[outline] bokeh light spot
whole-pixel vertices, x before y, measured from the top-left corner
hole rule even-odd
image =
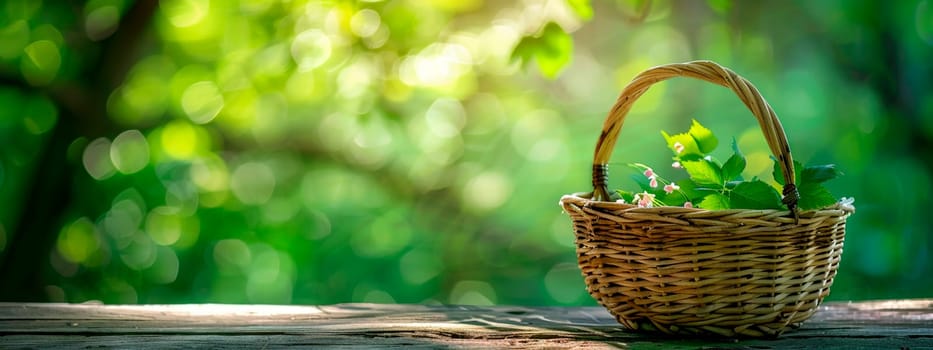
[[[363,38],[371,36],[376,33],[380,26],[381,22],[379,14],[375,11],[371,9],[363,9],[354,14],[350,21],[350,30],[356,35]]]
[[[480,174],[471,179],[464,188],[462,196],[465,207],[475,210],[482,211],[486,211],[494,209],[504,204],[511,194],[513,189],[513,186],[510,179],[501,173],[492,171],[488,171]]]
[[[107,300],[119,304],[134,304],[138,303],[138,294],[135,288],[124,280],[111,277],[104,280],[102,292]]]
[[[157,247],[156,260],[145,272],[146,275],[151,282],[157,284],[169,284],[175,281],[177,278],[179,270],[179,260],[177,255],[174,250],[168,247]]]
[[[1,3],[5,5],[2,9],[5,13],[5,15],[15,18],[30,19],[38,13],[42,8],[42,1],[16,0],[8,0]]]
[[[62,303],[67,302],[64,289],[58,286],[52,285],[47,285],[44,289],[46,297],[48,302],[58,303]]]
[[[280,0],[240,0],[240,8],[242,12],[250,14],[261,14],[268,10],[272,5],[280,3]]]
[[[281,271],[281,262],[278,252],[264,245],[260,245],[259,251],[255,259],[250,266],[249,277],[251,281],[261,284],[265,284],[274,282]]]
[[[929,0],[923,0],[918,3],[915,13],[915,25],[918,36],[929,45],[933,45],[933,3]]]
[[[110,156],[111,142],[105,138],[99,138],[90,142],[84,150],[82,161],[85,169],[91,177],[97,180],[103,180],[113,175],[116,171]]]
[[[63,228],[58,237],[57,244],[57,248],[62,257],[69,262],[77,264],[84,263],[95,253],[100,249],[101,241],[95,225],[84,216]]]
[[[518,153],[532,160],[545,161],[553,159],[563,147],[563,143],[559,138],[559,133],[562,129],[564,122],[556,111],[543,109],[540,109],[527,114],[516,121],[515,125],[512,129],[511,137],[512,143]]]
[[[311,220],[312,224],[306,228],[305,232],[308,239],[321,239],[331,234],[332,226],[330,220],[327,215],[319,211],[313,209],[308,211],[308,216]]]
[[[290,221],[298,212],[301,206],[301,204],[296,200],[292,198],[288,199],[280,198],[273,198],[262,207],[262,212],[264,221],[270,223],[285,223]]]
[[[182,108],[189,118],[194,122],[198,124],[204,124],[213,120],[224,106],[224,99],[217,86],[213,82],[207,81],[200,81],[189,86],[184,92],[181,99]]]
[[[361,229],[354,231],[350,243],[354,252],[361,256],[368,257],[380,257],[392,255],[402,250],[411,242],[412,230],[408,222],[408,216],[400,210],[396,210],[382,215],[372,221],[368,229]]]
[[[553,242],[561,246],[568,248],[575,247],[573,228],[570,220],[567,220],[566,216],[561,213],[560,215],[555,215],[551,225],[551,237]]]
[[[236,239],[224,239],[215,243],[212,253],[213,260],[217,265],[219,270],[223,273],[240,273],[251,264],[252,256],[250,249],[242,240]]]
[[[150,154],[148,142],[141,132],[137,130],[127,130],[118,135],[113,141],[110,148],[110,156],[112,163],[117,170],[124,174],[130,174],[135,173],[145,168],[149,161],[149,154]]]
[[[445,43],[436,43],[429,46],[414,56],[409,56],[402,60],[399,70],[399,77],[405,83],[412,86],[442,87],[454,84],[459,78],[472,71],[473,58],[470,52],[462,45]]]
[[[759,128],[753,127],[741,133],[737,140],[737,143],[740,150],[745,153],[747,165],[744,173],[751,177],[758,177],[764,179],[772,179],[773,162],[771,158],[770,150]]]
[[[415,249],[403,255],[399,261],[400,267],[400,272],[403,279],[408,283],[412,285],[421,285],[433,278],[437,277],[443,271],[443,263],[437,253],[430,252],[419,249]]]
[[[173,121],[164,126],[161,133],[161,141],[162,147],[166,154],[174,158],[181,159],[187,159],[195,155],[198,145],[198,133],[194,126],[181,121]]]
[[[451,291],[449,300],[451,304],[464,305],[476,305],[487,306],[495,304],[497,297],[495,291],[489,283],[479,281],[466,280],[457,282]]]
[[[359,98],[372,89],[369,88],[373,85],[374,78],[381,75],[371,61],[363,59],[359,59],[352,64],[341,70],[337,80],[339,81],[338,93],[342,96],[351,99]]]
[[[136,197],[141,196],[133,189],[128,189],[116,197],[112,206],[108,212],[101,220],[100,225],[106,234],[113,238],[118,248],[122,248],[129,244],[139,229],[143,221],[144,212],[140,202],[137,198],[133,198],[134,191]]]
[[[195,214],[199,205],[199,194],[196,186],[187,181],[171,182],[166,185],[165,198],[165,204],[180,215],[193,219],[197,216],[190,216]]]
[[[152,241],[150,237],[141,231],[136,230],[133,234],[125,247],[120,248],[120,260],[130,269],[136,271],[141,271],[149,268],[157,260],[156,250],[157,246]]]
[[[292,57],[298,66],[298,71],[307,71],[322,65],[331,57],[332,51],[332,43],[328,36],[322,31],[315,29],[311,29],[301,33],[296,36],[291,45],[290,49]]]
[[[30,34],[30,30],[26,21],[21,20],[11,22],[0,30],[0,59],[12,59],[18,57],[22,54],[24,48],[29,44]]]
[[[122,124],[135,126],[148,125],[162,117],[169,104],[171,93],[168,84],[175,72],[175,66],[170,58],[159,55],[153,55],[142,60],[135,65],[124,84],[112,92],[107,101],[107,109],[113,119]]]
[[[371,290],[363,296],[362,302],[367,303],[373,303],[390,304],[397,303],[395,299],[392,295],[385,291],[381,290]]]
[[[55,45],[55,46],[60,48],[65,45],[64,37],[60,30],[56,26],[49,23],[45,23],[34,27],[30,35],[34,42],[39,41],[45,40],[49,41]]]
[[[250,267],[246,289],[246,293],[250,302],[255,303],[278,304],[286,304],[292,302],[295,266],[290,256],[265,245],[258,245],[255,249],[256,255]]]
[[[230,181],[231,189],[233,193],[242,203],[256,205],[265,203],[271,197],[275,187],[276,181],[274,173],[268,166],[262,163],[254,162],[250,162],[241,165],[234,171]]]
[[[58,116],[58,111],[54,104],[47,98],[43,96],[37,96],[27,100],[25,107],[25,112],[23,118],[23,122],[26,130],[32,134],[37,135],[43,134],[53,128],[57,122]]]
[[[116,31],[120,17],[119,9],[116,6],[104,5],[91,10],[87,14],[85,21],[85,32],[90,40],[97,41],[107,38]]]
[[[426,112],[425,116],[428,129],[437,136],[448,138],[458,135],[466,122],[466,114],[465,110],[460,102],[454,99],[448,98],[442,98],[435,101]]]
[[[160,5],[162,12],[166,15],[173,26],[181,28],[189,27],[197,24],[204,19],[208,15],[210,7],[210,0],[172,0],[170,1],[161,1]]]
[[[228,189],[229,183],[229,174],[226,164],[223,159],[214,154],[210,154],[203,157],[199,157],[192,162],[190,169],[190,175],[192,182],[202,190],[209,192],[224,191]]]
[[[24,48],[25,56],[22,57],[21,66],[22,74],[31,85],[45,85],[52,81],[57,75],[62,62],[61,54],[57,45],[53,42],[49,40],[40,40],[30,44]]]
[[[547,273],[544,278],[545,287],[549,295],[558,302],[565,304],[571,304],[577,302],[585,293],[583,280],[579,269],[575,264],[567,263],[560,263],[553,266]]]
[[[182,218],[177,214],[177,210],[170,207],[156,207],[147,215],[146,222],[146,232],[156,244],[165,246],[174,244],[178,241],[182,234],[183,227]]]
[[[80,267],[79,264],[73,263],[64,258],[56,247],[49,255],[49,265],[60,275],[67,278],[73,277],[78,271]]]

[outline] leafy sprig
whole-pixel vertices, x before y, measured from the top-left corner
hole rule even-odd
[[[637,205],[641,207],[671,206],[697,207],[710,210],[735,209],[786,209],[778,191],[786,182],[775,159],[773,174],[776,183],[768,183],[756,177],[745,179],[743,174],[748,162],[733,138],[731,143],[732,155],[722,164],[710,155],[720,143],[713,132],[695,120],[687,132],[673,135],[661,131],[669,148],[674,153],[672,167],[676,170],[683,170],[689,176],[685,179],[671,181],[657,173],[649,166],[639,163],[629,164],[641,173],[631,176],[642,192],[617,191],[620,201]],[[836,199],[822,184],[841,175],[834,165],[804,166],[795,161],[795,176],[800,199],[797,206],[803,210],[819,209],[835,203]]]

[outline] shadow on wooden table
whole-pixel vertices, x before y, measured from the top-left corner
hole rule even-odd
[[[598,307],[431,306],[419,305],[351,304],[323,306],[232,305],[146,305],[36,304],[0,303],[0,348],[76,348],[97,347],[198,348],[209,347],[242,348],[316,347],[413,348],[701,348],[706,349],[729,348],[763,349],[774,348],[933,348],[933,299],[851,303],[828,303],[800,329],[789,332],[776,339],[756,340],[671,338],[663,335],[635,333],[624,329],[603,309]]]

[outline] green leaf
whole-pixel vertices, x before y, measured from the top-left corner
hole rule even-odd
[[[831,205],[836,202],[836,199],[827,189],[821,185],[822,183],[839,176],[840,172],[836,169],[834,165],[822,165],[805,167],[797,161],[794,161],[795,171],[795,175],[797,179],[797,187],[800,199],[797,206],[802,210],[808,210],[819,209]],[[777,160],[772,157],[774,164],[773,175],[776,182],[783,186],[785,182]]]
[[[722,188],[724,184],[722,177],[721,170],[713,162],[703,159],[699,160],[693,161],[682,161],[681,164],[688,173],[691,179],[699,185],[712,185],[718,188]]]
[[[775,181],[782,186],[786,185],[783,174],[780,167],[780,164],[777,159],[773,156],[771,156],[773,163],[772,175]],[[794,161],[795,176],[798,183],[801,178],[801,172],[803,167],[798,161]]]
[[[513,50],[510,59],[513,61],[519,61],[523,64],[525,64],[533,59],[536,52],[538,43],[536,38],[530,37],[526,37],[519,41],[519,42]]]
[[[698,205],[698,207],[709,210],[722,210],[730,208],[729,198],[719,193],[714,193],[706,196]]]
[[[646,191],[653,190],[655,189],[650,188],[650,186],[649,179],[641,174],[634,174],[630,176],[630,178],[637,183],[640,189]]]
[[[682,158],[692,156],[694,157],[701,158],[706,154],[701,153],[695,139],[686,133],[670,135],[664,131],[661,132],[664,137],[670,150],[674,152],[678,157]],[[674,144],[680,143],[684,147],[681,153],[678,154]]]
[[[567,3],[572,10],[576,13],[578,17],[583,20],[590,20],[593,16],[593,10],[591,5],[590,0],[567,0]]]
[[[683,179],[676,182],[680,188],[680,192],[687,196],[690,201],[697,202],[705,196],[713,192],[717,192],[718,190],[711,189],[702,187],[698,185],[693,181],[689,179]],[[678,195],[678,192],[675,192],[671,195]]]
[[[656,199],[662,203],[666,206],[681,206],[688,200],[683,195],[677,192],[674,192],[670,194],[667,194],[662,191],[661,193],[656,196]]]
[[[723,166],[722,171],[723,178],[727,181],[738,179],[740,177],[746,166],[746,160],[743,154],[738,149],[735,139],[733,137],[732,146],[734,153],[725,163]]]
[[[821,184],[812,182],[806,182],[797,187],[801,199],[798,202],[798,207],[802,210],[810,210],[819,209],[834,204],[836,201],[835,197],[823,186]]]
[[[771,186],[761,181],[740,182],[730,193],[730,199],[731,207],[737,209],[782,209],[783,207],[780,194]]]
[[[616,190],[616,194],[627,203],[632,203],[634,195],[632,192],[625,191],[621,190]]]
[[[800,183],[821,183],[836,178],[840,175],[834,164],[825,165],[809,166],[804,168],[800,175]]]
[[[698,146],[700,152],[704,154],[710,154],[718,145],[718,140],[712,132],[694,119],[693,122],[688,132],[688,133],[695,141]]]
[[[562,30],[560,26],[553,22],[549,22],[539,34],[522,38],[513,50],[511,57],[512,60],[521,60],[523,64],[528,64],[533,58],[543,76],[550,78],[555,78],[558,74],[570,61],[573,50],[573,40],[571,36]]]

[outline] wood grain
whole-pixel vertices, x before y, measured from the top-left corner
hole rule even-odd
[[[910,349],[933,348],[933,299],[918,299],[847,303],[826,303],[803,327],[772,340],[693,339],[627,332],[601,307],[428,306],[421,305],[345,304],[326,306],[220,305],[125,305],[0,303],[0,348],[182,348],[278,348],[282,347],[449,348],[653,348],[706,349],[729,348],[752,349],[787,348],[877,348]]]

